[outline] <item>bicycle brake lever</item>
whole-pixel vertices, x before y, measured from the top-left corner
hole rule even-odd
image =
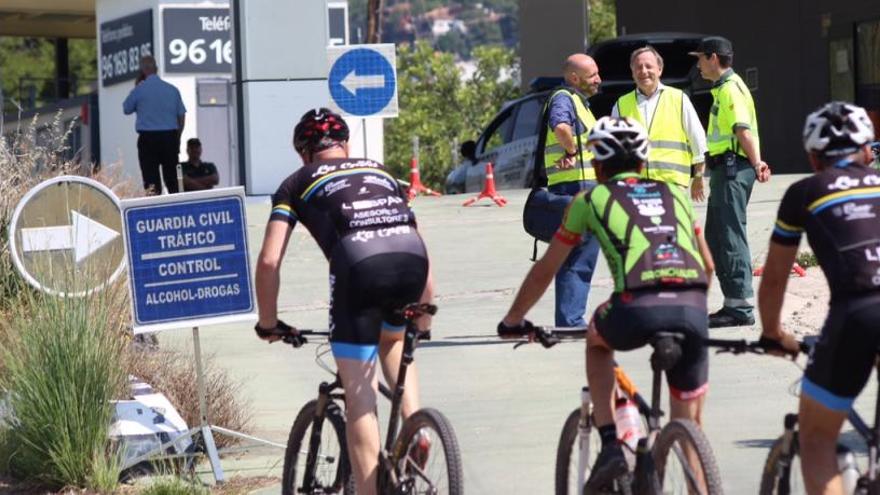
[[[309,341],[303,336],[299,334],[289,334],[281,338],[284,342],[291,345],[295,348],[299,348]]]

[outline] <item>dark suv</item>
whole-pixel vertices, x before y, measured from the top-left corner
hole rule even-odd
[[[518,99],[505,103],[500,111],[490,122],[477,140],[464,143],[460,150],[465,160],[447,175],[446,193],[472,192],[481,190],[485,177],[485,163],[493,162],[496,185],[499,189],[530,188],[543,107],[553,88],[562,83],[561,78],[540,78],[533,82],[530,93]],[[691,33],[647,33],[623,36],[597,44],[587,51],[596,59],[602,80],[600,93],[590,98],[591,109],[596,117],[609,115],[614,104],[618,98],[635,87],[629,66],[629,57],[633,50],[650,44],[664,57],[663,83],[683,89],[688,93],[705,127],[712,102],[709,90],[711,83],[701,78],[694,57],[687,54],[695,49],[704,35]]]

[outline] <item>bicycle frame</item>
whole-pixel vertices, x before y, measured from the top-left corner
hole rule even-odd
[[[399,482],[390,454],[397,436],[400,422],[400,411],[405,385],[408,367],[414,360],[414,352],[421,333],[414,322],[412,317],[408,317],[404,337],[403,349],[397,377],[397,382],[392,390],[382,383],[378,383],[379,393],[391,401],[390,414],[386,439],[384,447],[380,452],[380,480],[388,480],[392,486],[397,486]],[[317,404],[313,420],[305,469],[303,484],[309,491],[316,488],[315,472],[320,448],[322,430],[328,405],[333,401],[345,403],[342,381],[339,375],[335,373],[333,382],[323,382],[319,385]],[[304,331],[304,335],[316,334],[314,332]]]

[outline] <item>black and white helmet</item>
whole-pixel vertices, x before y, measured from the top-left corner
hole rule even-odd
[[[835,101],[827,104],[809,115],[806,120],[803,132],[804,147],[808,153],[814,152],[820,155],[831,157],[848,155],[854,153],[862,146],[874,140],[874,127],[865,110],[858,106],[844,102]]]
[[[649,148],[649,140],[644,127],[638,121],[625,117],[621,118],[603,117],[596,122],[588,136],[588,145],[597,160],[604,161],[615,157],[624,158],[631,157],[642,161],[647,160]]]

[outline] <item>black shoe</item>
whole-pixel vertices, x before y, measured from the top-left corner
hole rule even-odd
[[[746,317],[740,316],[736,314],[724,307],[715,313],[709,314],[709,328],[729,327],[740,326],[750,326],[755,324],[754,316],[750,315]]]
[[[621,447],[618,443],[614,445],[603,447],[598,456],[594,464],[589,478],[585,487],[584,493],[595,493],[607,490],[614,481],[628,474],[629,470],[627,462]]]

